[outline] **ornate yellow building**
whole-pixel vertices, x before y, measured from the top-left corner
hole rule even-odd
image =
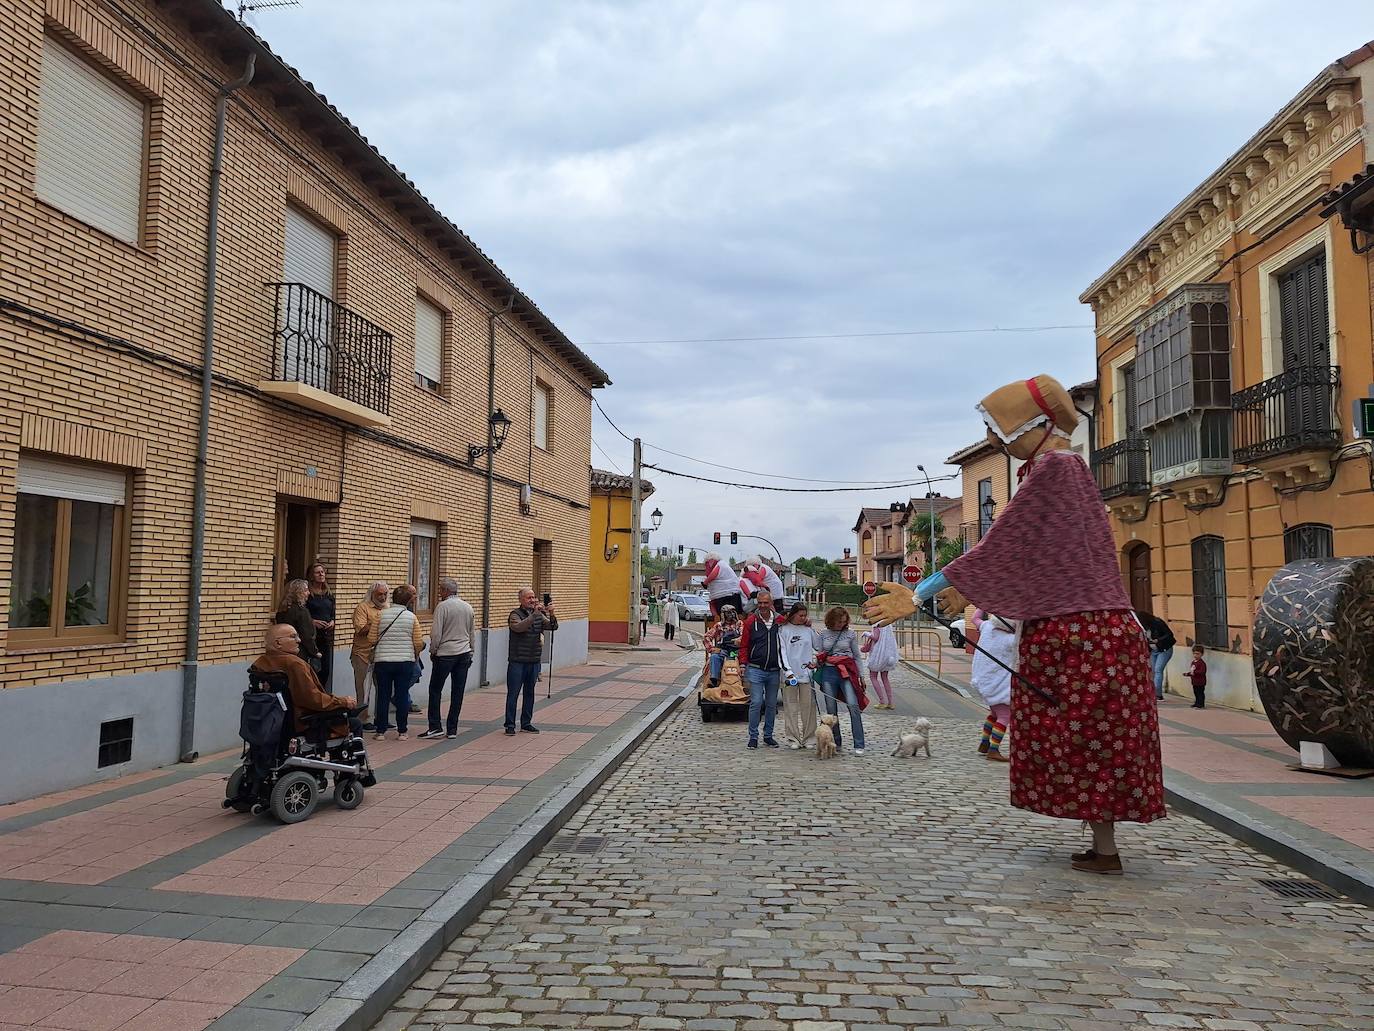
[[[1289,559],[1374,554],[1374,459],[1352,416],[1359,399],[1372,393],[1370,264],[1334,213],[1340,187],[1366,167],[1369,132],[1364,97],[1374,65],[1368,45],[1327,67],[1098,278],[1079,298],[1095,312],[1101,408],[1093,466],[1117,536],[1121,565],[1135,605],[1167,620],[1179,641],[1169,673],[1171,691],[1187,693],[1183,675],[1194,641],[1208,649],[1209,699],[1240,708],[1259,709],[1250,654],[1250,628],[1257,598],[1276,571]]]

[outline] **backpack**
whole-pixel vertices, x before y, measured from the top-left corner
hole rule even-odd
[[[266,776],[275,764],[281,745],[286,713],[286,703],[276,692],[263,690],[244,692],[239,734],[247,745],[252,766],[259,776]]]

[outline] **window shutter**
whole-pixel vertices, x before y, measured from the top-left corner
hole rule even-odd
[[[535,394],[533,418],[533,432],[535,445],[543,449],[548,449],[548,419],[551,402],[551,391],[540,383],[536,388]]]
[[[28,454],[20,454],[17,491],[21,493],[123,506],[126,502],[127,476],[125,469],[81,465]]]
[[[415,370],[418,375],[434,383],[442,382],[443,312],[422,297],[416,297]]]
[[[412,520],[411,524],[410,533],[412,537],[437,538],[438,534],[438,526],[434,523],[416,520]]]
[[[143,183],[145,103],[52,39],[45,37],[39,93],[36,192],[41,199],[126,243],[138,243]]]
[[[335,255],[336,240],[334,235],[294,208],[288,207],[286,211],[285,249],[283,278],[285,282],[300,283],[331,299],[334,295]]]

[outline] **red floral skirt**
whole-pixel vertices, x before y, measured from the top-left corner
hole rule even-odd
[[[1018,681],[1014,681],[1011,801],[1014,806],[1045,815],[1076,820],[1148,822],[1165,817],[1158,721],[1148,646],[1143,631],[1128,611],[1099,611],[1031,621],[1023,627],[1019,651],[1020,672],[1056,698],[1054,705]]]

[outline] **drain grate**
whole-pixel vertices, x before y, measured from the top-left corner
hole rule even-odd
[[[1260,879],[1258,883],[1280,897],[1293,899],[1334,901],[1344,899],[1343,895],[1320,883],[1309,880],[1281,879]]]
[[[587,855],[599,853],[607,842],[605,836],[587,835],[560,834],[552,838],[546,847],[546,851]]]

